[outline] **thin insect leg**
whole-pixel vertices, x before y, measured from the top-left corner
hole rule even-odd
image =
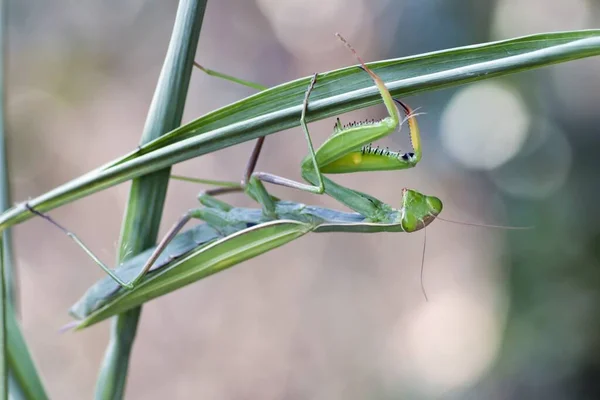
[[[150,269],[159,256],[173,239],[189,221],[192,218],[200,216],[201,210],[194,209],[187,212],[176,222],[159,243],[136,277],[129,282],[125,282],[112,272],[110,268],[105,265],[76,235],[65,228],[49,216],[38,211],[29,205],[25,204],[26,208],[33,213],[49,222],[63,232],[79,245],[93,261],[97,264],[113,279],[121,286],[128,289],[133,289]],[[219,225],[223,221],[214,221]]]
[[[225,184],[229,185],[216,188],[207,190],[201,193],[198,197],[199,201],[204,205],[209,206],[209,204],[214,205],[216,200],[212,197],[224,194],[246,191],[253,198],[263,205],[264,209],[269,210],[269,215],[271,215],[275,207],[274,204],[275,199],[267,193],[263,185],[251,185],[251,179],[260,156],[265,139],[264,136],[258,138],[255,144],[245,169],[244,175],[240,184],[202,179],[188,178],[175,175],[171,177],[180,180],[188,181],[207,184]],[[217,204],[217,208],[223,209],[222,204]]]
[[[68,230],[53,219],[51,217],[36,210],[28,204],[26,202],[25,206],[29,211],[51,223],[54,226],[59,229],[75,242],[87,255],[109,275],[112,279],[116,281],[119,285],[128,289],[133,289],[133,284],[125,282],[121,279],[94,254],[74,233]]]
[[[130,282],[134,286],[139,283],[139,282],[150,269],[169,244],[175,237],[192,218],[196,218],[204,220],[211,226],[218,231],[220,231],[220,227],[227,225],[228,221],[223,218],[218,211],[219,209],[213,210],[210,208],[203,208],[201,209],[192,209],[183,214],[179,219],[169,230],[157,245],[155,249],[135,278]]]
[[[316,193],[314,190],[315,186],[299,182],[286,178],[276,175],[264,172],[255,172],[252,176],[257,179],[261,181],[281,186],[288,187],[311,192]]]
[[[214,185],[225,185],[213,189],[209,189],[202,192],[198,195],[198,199],[202,204],[202,199],[206,196],[210,197],[224,194],[240,192],[245,190],[244,186],[238,183],[224,181],[208,180],[206,179],[192,178],[176,175],[171,175],[171,179],[190,182],[194,183]]]
[[[220,200],[206,192],[202,192],[197,197],[198,201],[205,207],[217,209],[223,211],[227,211],[232,210],[233,206],[221,200]]]
[[[248,161],[243,179],[241,183],[243,187],[246,187],[256,167],[259,156],[260,156],[265,139],[264,135],[263,137],[258,138]]]
[[[159,256],[173,239],[194,216],[194,210],[190,210],[180,217],[178,221],[171,227],[167,233],[161,240],[151,255],[137,275],[132,280],[130,284],[134,286],[139,282],[150,269]]]
[[[171,174],[170,179],[199,184],[204,184],[212,186],[222,187],[239,188],[241,183],[236,182],[217,180],[197,178],[188,177],[174,174]]]
[[[213,228],[225,235],[222,228],[226,228],[231,222],[224,216],[221,211],[227,211],[230,206],[213,198],[213,201],[221,203],[214,208],[210,207],[189,210],[184,214],[178,220],[161,240],[136,277],[130,282],[135,286],[144,276],[150,269],[169,244],[183,228],[192,218],[199,219],[204,221]],[[228,207],[220,207],[224,205]]]
[[[273,219],[277,218],[276,211],[276,202],[278,199],[270,195],[264,186],[262,182],[258,179],[253,177],[249,182],[247,190],[247,193],[254,199],[262,206],[263,214],[269,218]]]
[[[233,193],[244,191],[244,187],[222,187],[220,188],[210,189],[203,192],[202,195],[216,196],[224,194]]]
[[[299,182],[286,178],[274,174],[263,172],[256,172],[252,174],[252,178],[258,180],[269,183],[281,186],[292,188],[317,194],[321,193],[316,186]]]
[[[249,159],[248,160],[244,175],[241,182],[241,185],[249,196],[258,202],[262,206],[264,214],[272,218],[275,218],[275,202],[277,199],[270,195],[264,186],[259,180],[253,177],[254,171],[261,153],[265,138],[264,136],[258,138]]]
[[[420,280],[422,292],[424,296],[426,301],[428,302],[428,297],[425,289],[424,282],[424,266],[426,249],[427,237],[427,233],[426,226],[423,227],[424,233],[424,238],[422,255],[422,259],[420,273]]]
[[[144,276],[150,269],[169,244],[183,228],[192,218],[196,218],[204,220],[215,229],[219,230],[219,227],[225,226],[228,222],[221,216],[217,210],[213,210],[210,208],[203,208],[199,209],[192,209],[183,214],[179,219],[169,230],[157,245],[155,249],[134,279],[130,282],[134,286],[139,283]]]
[[[256,167],[265,139],[265,136],[258,138],[247,164],[244,175],[241,182],[241,190],[245,190]],[[223,79],[262,91],[268,89],[267,87],[253,82],[248,81],[212,70],[204,67],[195,61],[194,62],[194,66],[209,75]],[[215,191],[207,194],[216,195],[227,193],[231,193],[231,191]]]
[[[241,182],[242,190],[246,187],[251,176],[254,171],[263,146],[265,140],[265,136],[257,138],[257,140],[246,167],[245,173]],[[256,83],[244,80],[225,74],[206,68],[194,60],[194,66],[209,75],[236,83],[262,91],[268,89],[267,87]],[[218,192],[214,194],[222,194]],[[228,193],[227,191],[222,193]]]
[[[317,162],[316,155],[306,123],[306,114],[308,106],[308,100],[317,80],[318,74],[314,74],[312,79],[306,91],[300,121],[304,131],[313,165],[314,171],[317,176],[318,185],[307,184],[295,181],[269,173],[263,172],[256,172],[252,173],[251,177],[262,181],[274,184],[306,191],[317,194],[322,194],[324,191],[324,181],[319,166]]]
[[[315,73],[305,93],[305,97],[303,103],[303,107],[300,120],[300,123],[304,132],[308,145],[310,155],[312,159],[313,167],[317,176],[320,193],[324,192],[324,184],[323,179],[317,160],[314,148],[310,134],[308,128],[306,120],[306,115],[308,107],[309,97],[313,90],[317,80],[318,75],[319,74]]]
[[[252,82],[235,77],[206,68],[201,65],[195,61],[193,65],[208,75],[223,79],[232,82],[261,91],[268,89],[267,87],[257,83]]]
[[[224,186],[207,190],[199,196],[205,195],[216,196],[224,194],[239,192],[246,190],[249,181],[254,171],[266,137],[258,137],[247,164],[244,175],[240,184],[232,184],[228,186]],[[189,178],[176,175],[170,177],[179,180],[201,183],[214,184],[223,184],[229,182],[224,182],[201,179]]]

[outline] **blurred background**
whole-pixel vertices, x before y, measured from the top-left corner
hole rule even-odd
[[[128,398],[285,399],[588,399],[600,398],[600,214],[596,209],[600,195],[599,146],[600,57],[406,98],[413,108],[419,107],[425,157],[415,170],[334,176],[336,180],[398,206],[403,186],[442,198],[445,218],[468,222],[536,227],[532,230],[516,232],[435,222],[427,230],[424,282],[430,301],[425,301],[418,282],[424,234],[314,234],[145,305],[128,380]],[[177,1],[19,1],[9,3],[10,36],[8,105],[9,125],[9,155],[14,201],[36,196],[132,150],[137,145],[170,35]],[[378,60],[541,32],[598,27],[600,3],[590,0],[449,0],[439,1],[399,0],[220,0],[208,4],[196,59],[207,67],[270,86],[311,74],[354,64],[355,60],[332,34],[339,30],[367,60]],[[58,334],[58,329],[69,320],[67,309],[102,273],[70,240],[38,218],[14,229],[24,330],[52,397],[63,399],[90,398],[108,337],[109,322],[78,333]],[[124,184],[54,211],[51,215],[80,235],[107,262],[114,260],[128,186]],[[251,90],[195,72],[192,77],[185,117],[185,122],[251,94]],[[175,173],[205,178],[239,180],[253,143],[247,143],[174,166]],[[307,151],[300,128],[270,136],[258,168],[298,179],[300,161]],[[163,234],[183,211],[195,206],[199,186],[172,181],[163,220]],[[283,198],[338,208],[342,207],[326,197],[277,188],[272,190]],[[382,105],[341,116],[344,121],[385,116]],[[320,143],[331,133],[332,120],[310,124],[315,142]],[[396,135],[383,145],[408,150],[405,135]],[[227,200],[244,207],[252,204],[241,195]]]

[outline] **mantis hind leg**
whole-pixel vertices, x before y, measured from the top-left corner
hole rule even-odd
[[[32,213],[44,219],[63,232],[72,240],[106,273],[120,286],[127,289],[134,289],[135,287],[151,268],[168,245],[191,219],[199,219],[203,220],[218,231],[227,234],[227,227],[233,224],[223,217],[223,212],[232,208],[226,203],[216,199],[206,194],[202,199],[208,206],[204,208],[192,209],[183,214],[169,230],[157,245],[154,251],[134,278],[127,283],[114,273],[112,269],[102,262],[82,240],[74,233],[64,227],[49,216],[36,210],[27,204],[24,206]],[[212,202],[208,200],[212,198]]]
[[[108,274],[111,278],[121,286],[129,289],[133,289],[134,285],[130,282],[126,282],[121,279],[92,252],[79,238],[79,237],[64,227],[49,216],[38,211],[26,203],[25,206],[29,211],[38,216],[44,219],[60,230],[75,242],[79,247],[83,249],[86,254],[98,265],[102,268],[104,272]]]

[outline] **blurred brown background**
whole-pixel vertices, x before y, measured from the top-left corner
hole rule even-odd
[[[440,197],[445,203],[444,217],[470,222],[537,226],[533,231],[515,233],[436,222],[428,228],[425,281],[430,301],[425,303],[418,280],[424,234],[314,234],[144,306],[128,384],[128,398],[235,399],[471,399],[582,399],[599,397],[600,323],[600,215],[597,211],[599,148],[600,58],[594,58],[405,99],[423,114],[419,119],[424,138],[424,159],[415,170],[338,176],[333,179],[397,205],[403,186]],[[132,150],[137,144],[170,35],[177,1],[21,1],[10,2],[9,151],[14,201],[20,201],[40,194]],[[434,1],[404,0],[221,0],[208,3],[196,59],[207,67],[270,86],[313,73],[356,63],[332,33],[342,32],[367,60],[383,59],[534,33],[598,27],[600,6],[593,0],[456,0]],[[68,320],[67,309],[103,273],[70,241],[38,218],[15,228],[24,331],[54,399],[90,399],[108,336],[108,322],[76,334],[56,332]],[[79,235],[109,263],[114,258],[128,186],[122,185],[53,211],[52,215]],[[252,94],[251,90],[194,71],[184,121]],[[307,151],[300,129],[269,136],[260,169],[299,179],[299,163]],[[215,179],[240,179],[251,142],[175,166],[175,173]],[[187,209],[195,206],[200,187],[180,182],[171,182],[162,233]],[[340,208],[332,199],[279,188],[272,190],[283,198]],[[342,116],[344,121],[384,116],[381,106]],[[310,125],[318,144],[329,135],[333,120]],[[383,144],[407,150],[407,138],[396,135]],[[231,202],[248,207],[249,200],[231,196]]]

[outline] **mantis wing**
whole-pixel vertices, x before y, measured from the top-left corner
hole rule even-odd
[[[200,224],[176,236],[161,254],[153,265],[148,274],[150,274],[166,266],[173,261],[181,258],[196,248],[200,249],[222,237],[223,236],[208,224]],[[101,307],[117,294],[121,288],[119,284],[108,275],[91,287],[85,294],[82,299],[71,308],[70,312],[75,318],[82,319],[95,310]],[[121,278],[128,281],[134,278],[155,249],[151,248],[129,259],[125,262],[115,269],[115,273]]]
[[[71,308],[70,313],[79,320],[75,329],[82,329],[160,296],[283,245],[313,230],[314,224],[288,220],[277,220],[256,225],[225,237],[221,237],[214,231],[211,239],[211,231],[205,230],[205,224],[177,236],[177,244],[171,250],[185,251],[185,255],[176,256],[168,249],[164,258],[159,259],[158,267],[154,267],[153,272],[145,276],[142,282],[133,290],[119,289],[115,282],[106,278],[95,285]],[[115,271],[119,274],[135,274],[135,268],[139,269],[149,254],[143,253],[145,257],[140,256],[133,258]],[[196,239],[209,240],[198,245]]]

